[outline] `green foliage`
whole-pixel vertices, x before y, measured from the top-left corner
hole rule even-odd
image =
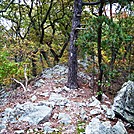
[[[86,126],[85,122],[81,121],[78,121],[77,126],[77,134],[80,134],[85,132],[85,124]]]
[[[11,78],[12,78],[20,73],[18,69],[18,64],[14,62],[11,62],[9,59],[9,53],[6,51],[2,51],[4,52],[0,52],[0,83],[7,85],[11,82]]]
[[[124,77],[122,72],[127,72],[127,76],[132,76],[132,69],[133,63],[132,59],[133,55],[132,52],[134,49],[132,46],[133,42],[133,35],[134,31],[132,27],[134,26],[134,18],[131,14],[124,18],[124,15],[122,18],[122,12],[121,12],[115,16],[116,17],[112,19],[105,16],[94,17],[89,13],[87,18],[85,18],[81,21],[85,23],[86,29],[87,30],[81,30],[79,36],[80,36],[77,42],[77,46],[79,47],[79,57],[86,57],[84,56],[91,58],[88,60],[92,61],[93,56],[95,61],[92,63],[94,64],[98,63],[95,66],[90,63],[89,64],[89,68],[92,68],[92,66],[93,66],[99,70],[98,58],[98,48],[97,44],[98,40],[97,34],[98,36],[98,28],[99,24],[102,24],[102,34],[101,49],[102,57],[101,70],[102,68],[104,75],[103,80],[100,84],[99,82],[98,85],[102,85],[102,87],[110,87],[112,83],[112,81],[118,77]],[[90,73],[91,73],[92,70],[90,69]],[[87,12],[86,15],[87,17]]]

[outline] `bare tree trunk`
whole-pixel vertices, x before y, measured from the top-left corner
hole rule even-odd
[[[38,50],[35,50],[31,56],[32,66],[32,74],[33,76],[37,76],[37,71],[36,58],[36,54]]]
[[[74,10],[72,24],[72,30],[70,34],[70,43],[69,58],[68,66],[69,66],[68,74],[68,78],[67,87],[73,89],[74,89],[78,88],[77,75],[77,67],[78,69],[77,64],[77,46],[75,44],[76,41],[78,36],[78,29],[76,29],[80,27],[80,22],[82,10],[82,0],[74,0]]]
[[[99,74],[98,83],[99,81],[98,86],[98,100],[100,100],[101,102],[102,98],[102,88],[101,90],[102,86],[102,78],[103,74],[102,63],[102,55],[101,48],[102,50],[101,45],[102,30],[102,22],[99,23],[98,32],[98,58],[99,70]],[[103,0],[100,5],[99,12],[99,16],[102,16],[103,10]]]

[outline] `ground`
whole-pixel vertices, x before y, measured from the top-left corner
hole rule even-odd
[[[55,75],[54,77],[48,78],[43,78],[39,76],[31,81],[28,86],[29,91],[24,92],[23,88],[20,86],[13,90],[9,89],[8,90],[7,92],[11,92],[10,93],[6,98],[5,104],[1,105],[0,106],[0,113],[1,113],[8,107],[14,108],[18,103],[22,104],[28,101],[31,101],[32,96],[36,95],[37,99],[33,100],[34,103],[41,101],[48,100],[50,96],[51,93],[55,93],[56,92],[60,94],[64,97],[73,102],[76,102],[81,103],[83,106],[79,107],[77,105],[71,104],[69,108],[65,107],[55,106],[53,110],[52,114],[49,120],[47,120],[51,123],[51,127],[53,127],[59,129],[62,134],[78,134],[78,131],[81,131],[79,127],[78,126],[83,123],[82,129],[83,128],[84,128],[86,124],[88,124],[90,121],[95,115],[92,116],[84,119],[80,116],[79,112],[80,112],[82,108],[86,111],[86,115],[90,115],[90,111],[95,108],[93,107],[88,107],[84,106],[83,104],[86,104],[86,102],[89,102],[92,97],[96,95],[97,87],[95,84],[94,89],[92,87],[91,80],[90,83],[85,82],[80,76],[79,79],[79,88],[75,90],[70,90],[68,93],[66,90],[56,91],[58,89],[62,89],[65,85],[67,76],[64,77],[65,80],[61,81],[59,80],[63,79],[63,75]],[[5,134],[13,134],[17,130],[25,130],[25,134],[29,130],[33,129],[39,132],[34,132],[32,131],[32,133],[38,133],[43,131],[44,124],[41,124],[34,126],[29,125],[27,122],[19,122],[21,123],[8,124],[7,131]],[[67,125],[62,124],[58,122],[58,119],[54,118],[53,117],[55,113],[61,113],[59,112],[65,113],[71,116],[72,119],[71,124]],[[108,98],[105,98],[105,101],[102,100],[101,104],[106,104],[109,108],[113,101],[113,96],[109,92],[105,91],[105,93]],[[35,83],[41,79],[44,81],[43,85],[37,87],[36,88]],[[118,119],[116,118],[112,120],[110,120],[110,121],[113,126],[116,123]],[[105,118],[105,115],[102,114],[100,119],[105,121],[110,119]],[[129,134],[133,134],[134,130],[131,128],[129,128],[128,131]],[[46,92],[49,94],[46,96],[42,96],[41,94]],[[75,132],[71,132],[70,130],[75,128]],[[128,124],[125,121],[124,124]],[[109,103],[105,102],[110,102],[110,105]]]

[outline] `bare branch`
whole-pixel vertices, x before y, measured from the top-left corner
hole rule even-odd
[[[26,70],[27,72],[27,65],[25,63],[24,67],[24,71],[25,83],[25,87],[27,90],[28,83],[28,79],[27,74]]]
[[[79,27],[75,28],[75,30],[87,30],[87,28],[82,28]]]
[[[21,85],[24,90],[25,92],[26,90],[26,89],[23,83],[20,82],[14,78],[11,79],[13,80],[17,83]]]

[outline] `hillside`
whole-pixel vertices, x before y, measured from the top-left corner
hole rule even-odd
[[[24,92],[22,87],[18,87],[17,89],[6,91],[1,91],[0,116],[0,120],[1,124],[0,126],[0,130],[2,134],[15,134],[24,133],[29,134],[27,133],[34,134],[51,133],[74,134],[78,134],[84,132],[87,124],[93,120],[96,116],[100,121],[106,122],[108,121],[112,126],[116,124],[119,120],[110,109],[113,102],[113,100],[110,94],[108,95],[103,94],[103,99],[101,103],[95,98],[96,94],[96,89],[93,90],[91,85],[92,81],[92,77],[81,71],[78,73],[79,81],[79,88],[74,90],[66,87],[65,85],[67,78],[67,66],[63,65],[57,65],[52,68],[45,69],[40,76],[31,81],[26,92]],[[133,134],[134,132],[133,128],[126,127],[129,134]],[[127,126],[128,124],[123,121],[124,125]],[[6,124],[3,123],[6,122]]]

